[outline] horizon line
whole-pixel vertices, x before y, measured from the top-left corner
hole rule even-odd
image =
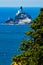
[[[0,6],[1,7],[22,7],[20,6]],[[28,7],[32,7],[43,8],[43,7],[37,6],[29,6]],[[21,6],[23,7],[27,7],[27,6]]]

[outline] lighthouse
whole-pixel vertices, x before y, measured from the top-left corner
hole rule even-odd
[[[22,5],[16,14],[17,17],[20,13],[22,13],[23,7],[22,9]]]
[[[22,11],[23,9],[21,5],[20,10],[22,14]]]

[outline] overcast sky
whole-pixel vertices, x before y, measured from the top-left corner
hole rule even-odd
[[[43,0],[0,0],[0,7],[21,7],[19,6],[28,7],[43,7]]]

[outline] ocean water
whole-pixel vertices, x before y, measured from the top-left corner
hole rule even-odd
[[[13,56],[21,53],[22,52],[18,51],[21,41],[26,38],[26,39],[30,37],[28,37],[23,33],[31,29],[29,27],[30,24],[25,25],[27,24],[23,25],[1,25],[1,22],[4,22],[10,17],[14,19],[15,16],[19,8],[5,8],[7,7],[3,8],[4,7],[0,8],[0,65],[10,65],[12,62],[12,58]],[[23,8],[23,11],[30,15],[32,18],[33,19],[35,19],[38,15],[40,11],[40,8]]]

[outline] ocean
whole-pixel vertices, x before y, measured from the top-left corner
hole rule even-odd
[[[10,17],[14,19],[15,16],[19,8],[17,7],[0,7],[0,65],[11,65],[12,61],[12,58],[13,56],[21,53],[21,51],[18,51],[20,45],[22,40],[24,39],[31,38],[27,36],[24,34],[24,33],[29,30],[30,30],[29,25],[31,24],[19,25],[1,25],[1,22],[4,22]],[[40,11],[40,8],[31,8],[33,7],[29,8],[30,7],[26,8],[22,8],[24,9],[22,10],[31,16],[33,20],[37,17]]]

